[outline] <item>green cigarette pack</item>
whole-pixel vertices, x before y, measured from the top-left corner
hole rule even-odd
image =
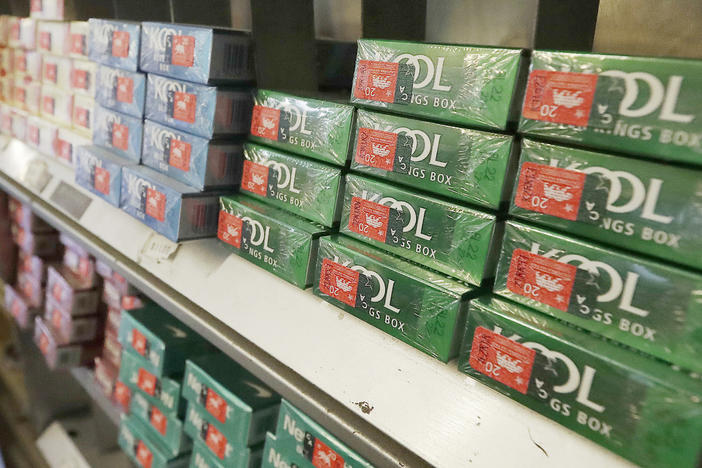
[[[300,97],[275,91],[259,89],[255,96],[251,122],[250,139],[257,142],[333,164],[342,166],[346,164],[354,110],[352,106],[329,101]]]
[[[144,361],[143,366],[158,377],[183,373],[186,359],[191,356],[214,352],[214,347],[167,311],[152,303],[148,303],[142,308],[122,312],[118,338],[123,347],[139,355]]]
[[[295,463],[292,454],[282,452],[278,446],[277,440],[276,436],[270,433],[267,433],[261,461],[261,468],[291,468]],[[300,465],[300,468],[306,467],[307,465]]]
[[[240,195],[220,198],[220,213],[218,229],[218,238],[229,245],[235,253],[287,281],[303,289],[312,284],[318,238],[328,232],[327,228],[284,211],[249,198]]]
[[[510,221],[506,226],[503,244],[497,270],[494,292],[505,297],[648,353],[688,369],[702,373],[702,339],[702,275],[672,267],[541,229]]]
[[[396,338],[444,362],[454,357],[458,350],[468,300],[474,292],[474,288],[341,235],[321,238],[313,293]]]
[[[137,391],[133,393],[130,402],[130,414],[139,418],[145,427],[145,432],[154,439],[159,441],[162,447],[164,447],[169,455],[176,456],[190,451],[192,446],[191,440],[187,437],[183,431],[183,422],[174,414],[168,413],[164,413],[155,405],[150,403],[141,392]]]
[[[172,456],[154,439],[149,435],[145,426],[137,417],[133,415],[122,419],[120,426],[118,441],[119,445],[131,461],[137,466],[145,468],[182,468],[187,467],[191,456],[188,453],[176,458]]]
[[[341,195],[343,191],[342,173],[340,168],[255,144],[247,143],[244,147],[244,162],[240,190],[247,195],[263,200],[272,205],[326,226],[332,226],[339,218]]]
[[[520,131],[527,134],[590,147],[702,165],[702,101],[700,95],[702,84],[702,60],[692,60],[545,51],[534,51],[522,112]]]
[[[193,448],[189,468],[257,468],[261,467],[263,445],[259,446],[257,450],[252,449],[248,459],[248,464],[242,457],[241,464],[230,464],[225,467],[217,457],[204,443],[197,441],[193,443]]]
[[[496,216],[416,192],[412,190],[349,174],[346,178],[346,188],[340,228],[340,232],[435,270],[467,282],[478,285],[493,272],[494,250],[500,245],[493,239],[499,235],[502,223],[496,223]]]
[[[219,426],[213,422],[214,420],[206,410],[193,402],[188,402],[184,424],[184,430],[193,440],[194,444],[199,443],[205,445],[212,455],[225,467],[236,466],[247,466],[251,456],[251,448],[232,443],[218,428]]]
[[[509,199],[509,192],[512,188],[511,180],[510,161],[513,145],[513,137],[505,135],[473,130],[363,110],[358,110],[351,165],[351,169],[402,184],[474,204],[496,209]]]
[[[119,380],[129,387],[134,393],[141,392],[145,399],[163,413],[170,415],[183,415],[184,406],[183,401],[180,397],[181,389],[181,379],[177,377],[159,377],[150,372],[145,366],[145,360],[129,349],[123,349],[119,374]]]
[[[182,394],[192,407],[197,405],[210,416],[216,426],[233,445],[244,447],[251,446],[263,441],[266,431],[272,428],[278,413],[280,397],[267,385],[244,368],[224,354],[216,354],[187,361]]]
[[[276,446],[276,452],[292,462],[289,466],[308,467],[324,467],[369,468],[373,466],[323,427],[286,401],[282,400],[275,437],[270,433],[266,438],[266,448],[263,455],[263,466],[280,466],[271,460],[269,446]],[[275,455],[274,460],[280,459]]]
[[[643,161],[635,161],[617,156],[524,140],[522,146],[519,173],[510,214],[529,221],[566,231],[571,234],[588,238],[696,268],[702,267],[702,171]]]
[[[459,369],[509,397],[614,452],[644,467],[692,468],[698,466],[702,441],[702,383],[662,362],[617,345],[519,305],[485,297],[471,301],[466,333],[459,360]]]
[[[506,129],[509,123],[517,120],[521,97],[519,93],[521,49],[510,49],[421,43],[386,40],[371,40],[363,39],[358,41],[358,49],[351,96],[351,103],[385,109],[393,113],[411,115],[427,119],[485,128]]]

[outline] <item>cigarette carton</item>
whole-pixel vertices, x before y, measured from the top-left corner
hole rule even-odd
[[[503,202],[507,202],[512,187],[510,182],[505,183],[511,175],[510,160],[514,141],[510,136],[473,130],[362,110],[357,112],[357,120],[351,164],[351,169],[419,189],[493,209],[499,208]]]
[[[264,440],[266,432],[274,426],[281,397],[273,392],[270,387],[224,354],[216,354],[187,360],[182,395],[188,402],[189,408],[197,407],[201,416],[223,434],[230,444],[236,447],[252,446]]]
[[[121,158],[110,152],[94,146],[82,146],[77,149],[75,164],[75,182],[112,205],[119,207],[121,190],[122,168],[135,164],[125,159]]]
[[[119,343],[115,333],[109,332],[107,328],[103,345],[102,357],[105,361],[109,362],[119,370],[121,363],[122,346]],[[108,324],[110,323],[108,316]]]
[[[108,361],[98,357],[94,359],[95,364],[95,368],[94,372],[95,380],[105,396],[110,399],[112,399],[118,375],[118,368]]]
[[[65,312],[50,296],[46,302],[44,321],[51,326],[57,344],[60,345],[81,343],[98,339],[101,331],[100,329],[101,321],[97,315],[75,317]]]
[[[141,119],[137,118],[108,109],[97,104],[94,114],[94,119],[93,142],[94,144],[110,150],[114,153],[126,159],[138,164],[141,158],[142,150],[143,123]]]
[[[30,114],[37,114],[39,110],[41,90],[42,84],[36,81],[26,82],[22,76],[16,76],[14,85],[13,86],[13,101],[14,105]]]
[[[22,295],[14,288],[8,284],[5,284],[4,289],[4,304],[5,308],[12,316],[20,329],[28,329],[33,323],[34,318],[38,311],[38,309],[30,308]]]
[[[568,143],[644,156],[651,158],[702,164],[702,112],[698,104],[698,91],[702,85],[702,61],[692,60],[560,52],[534,51],[521,119],[520,131],[532,135]]]
[[[57,125],[53,123],[36,116],[29,116],[27,120],[27,144],[40,152],[49,156],[55,156],[56,154],[58,129]]]
[[[139,63],[140,35],[140,23],[124,21],[90,18],[89,23],[88,50],[90,60],[106,65],[120,68],[131,71],[136,71]]]
[[[73,95],[69,92],[46,83],[41,85],[41,102],[40,115],[45,118],[60,125],[66,125],[73,120]]]
[[[487,298],[472,301],[464,342],[459,360],[459,369],[498,391],[589,439],[638,464],[649,467],[693,467],[698,463],[702,428],[700,413],[700,395],[702,387],[699,382],[665,364],[611,343],[516,304]]]
[[[75,95],[73,100],[72,123],[73,128],[75,131],[88,137],[92,137],[94,113],[94,108],[95,104],[93,98],[81,95]]]
[[[201,442],[196,440],[193,444],[191,459],[189,468],[225,468],[218,456],[212,452],[208,446]],[[258,468],[261,466],[263,446],[261,445],[252,448],[248,458],[248,464],[243,456],[240,460],[239,464],[227,465],[227,467],[238,468]]]
[[[153,303],[149,303],[144,308],[128,311],[122,311],[119,333],[119,341],[123,346],[143,358],[143,367],[159,377],[183,373],[185,366],[185,362],[188,357],[210,353],[214,351],[212,345],[197,334],[179,320]]]
[[[70,90],[77,95],[83,95],[89,97],[95,97],[99,88],[96,84],[98,80],[97,76],[98,66],[96,63],[88,60],[83,60],[73,59],[72,62],[73,66],[72,70]]]
[[[69,56],[78,59],[88,59],[88,47],[89,25],[88,21],[71,21],[69,26],[70,42]]]
[[[8,39],[10,31],[10,23],[11,17],[8,15],[0,15],[0,46],[5,47],[8,45]]]
[[[25,141],[26,139],[27,114],[25,110],[14,109],[12,113],[12,121],[11,125],[12,129],[12,136],[17,139],[21,141]]]
[[[197,83],[207,84],[229,82],[253,82],[255,77],[251,36],[248,32],[229,29],[184,25],[180,24],[143,22],[142,27],[140,69],[149,72]]]
[[[222,192],[202,192],[167,177],[151,169],[141,166],[123,168],[120,208],[174,242],[189,239],[215,236],[217,231],[218,209],[218,199]]]
[[[43,69],[41,79],[42,83],[48,83],[66,90],[71,90],[71,80],[73,71],[71,59],[64,57],[56,56],[47,54],[43,56]]]
[[[232,135],[243,135],[249,131],[252,103],[251,91],[245,89],[227,88],[220,88],[181,81],[149,74],[146,95],[145,117],[174,128],[202,137],[209,138]]]
[[[184,405],[180,397],[181,388],[180,377],[158,377],[145,368],[145,360],[126,346],[123,346],[120,369],[119,380],[131,389],[132,393],[139,392],[146,398],[149,403],[158,407],[163,414],[183,415]]]
[[[255,96],[250,133],[250,139],[256,142],[320,160],[328,163],[344,166],[347,160],[351,129],[353,121],[353,107],[328,101],[300,97],[268,90],[258,90]]]
[[[175,458],[155,439],[147,431],[147,427],[135,415],[131,415],[122,419],[120,426],[118,442],[121,448],[132,462],[137,466],[147,468],[183,468],[187,467],[189,460],[189,454],[185,454]]]
[[[331,226],[339,220],[341,208],[341,193],[343,189],[342,169],[254,144],[248,143],[244,145],[244,159],[240,189],[248,195],[264,200],[270,204],[326,226]]]
[[[59,267],[49,266],[47,272],[47,297],[51,297],[55,301],[56,305],[68,313],[75,316],[91,315],[96,313],[99,301],[99,293],[97,288],[91,286],[85,287],[85,283],[81,282],[78,277],[65,267]]]
[[[140,419],[146,429],[145,433],[149,435],[154,439],[159,441],[169,455],[174,456],[190,451],[192,444],[191,440],[187,438],[183,430],[183,422],[175,415],[162,413],[157,406],[152,404],[139,392],[135,392],[130,402],[130,415],[135,416]]]
[[[223,466],[248,466],[249,461],[251,454],[251,449],[245,446],[233,445],[219,430],[217,426],[213,424],[212,417],[202,408],[189,402],[187,406],[186,414],[184,422],[184,430],[188,436],[192,438],[194,443],[199,443],[205,445],[208,449]]]
[[[45,284],[47,277],[47,270],[49,265],[58,263],[58,259],[45,258],[35,255],[31,255],[20,251],[17,266],[18,273],[19,272],[25,273],[39,280],[43,284]]]
[[[460,338],[460,327],[464,320],[468,300],[473,292],[473,288],[385,253],[356,241],[340,236],[333,236],[320,239],[314,288],[314,294],[408,344],[446,363],[457,354]]]
[[[64,13],[67,8],[70,11],[72,5],[71,0],[32,0],[30,3],[30,17],[43,20],[64,20]],[[69,2],[68,8],[63,4]]]
[[[17,275],[17,286],[16,284],[17,291],[21,293],[28,307],[40,309],[44,306],[44,289],[41,280],[27,273],[19,272]]]
[[[15,78],[22,77],[23,81],[26,83],[33,81],[40,81],[42,76],[42,68],[43,56],[39,52],[20,49],[16,49],[13,51],[14,73]]]
[[[287,281],[301,288],[305,288],[313,283],[315,260],[319,237],[329,232],[326,228],[280,210],[241,196],[221,198],[218,231],[218,238],[232,247],[233,252]]]
[[[702,238],[699,234],[702,230],[702,174],[698,171],[642,161],[634,164],[628,159],[610,155],[525,140],[522,149],[519,173],[510,214],[520,218],[589,238],[695,268],[702,268]]]
[[[78,147],[92,144],[91,141],[83,136],[74,132],[74,131],[60,127],[58,127],[57,140],[57,157],[66,163],[72,165]]]
[[[66,56],[70,50],[69,31],[70,26],[68,22],[58,21],[46,21],[42,20],[37,22],[37,49],[39,52],[61,56]]]
[[[278,453],[283,454],[298,466],[325,466],[325,463],[334,466],[371,467],[373,466],[328,431],[305,414],[293,406],[284,399],[281,404],[275,439],[269,437],[266,442],[274,442]],[[264,456],[265,463],[269,463],[273,466],[278,466],[271,459],[268,451]]]
[[[134,72],[101,65],[97,67],[97,85],[95,95],[95,99],[103,106],[128,115],[138,118],[143,117],[146,88],[146,76],[144,73]]]
[[[53,370],[66,369],[87,364],[93,361],[99,354],[100,347],[98,343],[64,344],[60,344],[52,328],[40,317],[35,316],[34,341],[39,348],[44,357],[49,368]]]
[[[114,390],[112,396],[113,399],[118,406],[120,411],[128,415],[132,393],[132,389],[126,385],[120,380],[119,375],[117,380],[115,383]]]
[[[36,49],[37,25],[37,21],[33,18],[27,18],[11,17],[10,22],[10,27],[8,41],[8,47],[30,50]]]
[[[358,41],[358,50],[351,97],[351,103],[385,109],[391,112],[468,126],[487,128],[506,129],[509,123],[516,120],[518,109],[518,86],[521,57],[520,49],[508,49],[362,39]]]
[[[238,140],[210,140],[168,127],[146,119],[144,126],[144,133],[142,153],[142,163],[179,181],[200,190],[228,187],[233,188],[239,185],[241,178],[242,156],[242,142]]]
[[[696,338],[702,331],[702,276],[683,270],[544,230],[513,222],[508,222],[497,270],[494,292],[513,300],[691,370],[701,372],[702,366],[699,362],[702,345]]]
[[[340,228],[341,232],[425,266],[478,286],[492,272],[493,260],[493,250],[497,248],[500,226],[496,222],[495,216],[398,187],[349,174],[346,178],[346,190]]]

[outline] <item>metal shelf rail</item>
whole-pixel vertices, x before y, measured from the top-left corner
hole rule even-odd
[[[442,364],[313,296],[310,292],[300,290],[232,254],[215,238],[173,244],[115,207],[109,205],[73,184],[73,170],[56,159],[45,157],[16,140],[0,137],[0,188],[30,205],[35,212],[55,227],[73,236],[97,257],[110,264],[145,293],[343,440],[377,466],[529,466],[550,467],[631,466],[628,462],[480,384],[457,371],[455,363]]]

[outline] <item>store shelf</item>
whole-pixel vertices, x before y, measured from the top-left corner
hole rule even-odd
[[[458,372],[455,363],[442,364],[313,296],[309,291],[301,291],[232,254],[215,238],[172,244],[132,218],[72,184],[72,170],[60,162],[37,154],[19,141],[11,141],[0,155],[0,188],[31,204],[36,213],[58,228],[73,235],[98,257],[115,265],[116,269],[151,297],[251,371],[378,466],[521,466],[550,467],[631,466],[628,462]]]

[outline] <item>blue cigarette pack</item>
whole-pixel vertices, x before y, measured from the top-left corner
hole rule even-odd
[[[140,162],[143,128],[142,119],[134,117],[97,105],[94,114],[94,125],[92,139],[94,144],[106,148],[127,159],[136,163]]]
[[[238,88],[221,88],[186,82],[148,73],[148,78],[145,117],[183,131],[207,138],[246,134],[249,130],[253,99],[251,90]]]
[[[79,146],[76,151],[74,164],[75,170],[75,180],[77,184],[85,188],[114,206],[119,206],[121,186],[122,168],[134,164],[129,161],[101,148],[94,146]]]
[[[139,22],[115,20],[110,20],[91,18],[89,22],[89,35],[88,42],[89,58],[95,62],[136,72],[139,62],[140,38],[140,31],[141,27]]]
[[[247,32],[230,29],[164,23],[142,22],[140,68],[144,71],[202,84],[253,82],[255,77],[253,60],[251,36]]]
[[[123,210],[164,236],[175,242],[183,240],[206,237],[216,236],[219,208],[218,199],[222,192],[200,192],[195,189],[144,166],[131,166],[123,168],[120,206]]]
[[[146,75],[142,73],[129,71],[117,68],[100,65],[97,72],[97,84],[95,93],[96,101],[102,106],[136,117],[143,117],[146,89]]]
[[[144,124],[144,132],[142,156],[142,164],[153,168],[165,174],[174,179],[200,190],[222,187],[235,188],[240,183],[243,157],[242,141],[210,140],[199,137],[147,120]]]

